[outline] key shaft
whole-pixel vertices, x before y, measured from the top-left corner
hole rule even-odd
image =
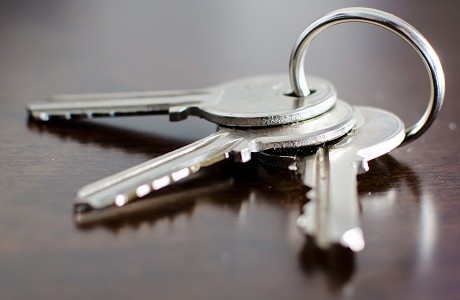
[[[81,188],[77,194],[77,199],[76,210],[81,211],[87,209],[89,205],[92,209],[99,209],[112,206],[112,205],[123,206],[132,201],[143,197],[172,183],[183,179],[196,172],[203,166],[215,163],[229,157],[231,153],[243,139],[237,137],[233,137],[227,132],[220,131],[212,135],[201,140],[149,161]]]
[[[42,121],[48,121],[51,119],[62,119],[85,118],[104,117],[134,115],[151,114],[169,114],[171,107],[197,106],[201,103],[218,97],[210,91],[182,91],[177,91],[146,92],[124,93],[96,94],[68,95],[59,95],[50,98],[48,102],[43,103],[29,104],[28,109],[31,117]]]
[[[304,213],[298,218],[298,226],[307,234],[313,237],[320,248],[325,249],[336,243],[355,251],[363,250],[365,244],[362,230],[360,225],[359,206],[357,191],[357,180],[356,175],[360,172],[368,170],[367,161],[387,153],[398,146],[404,140],[404,127],[402,121],[394,115],[388,112],[374,108],[358,107],[355,109],[362,114],[357,120],[356,128],[334,145],[321,147],[314,156],[298,157],[299,168],[305,184],[312,186],[312,191],[308,194],[311,201],[304,206]]]

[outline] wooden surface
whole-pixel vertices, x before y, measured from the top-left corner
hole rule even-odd
[[[0,1],[0,299],[258,299],[458,299],[460,292],[460,183],[459,176],[460,48],[458,6],[455,1],[330,1],[326,3],[298,1]],[[159,116],[97,121],[41,124],[27,121],[26,103],[42,101],[52,94],[198,88],[240,77],[264,73],[287,73],[290,50],[297,36],[313,20],[344,5],[376,7],[395,14],[407,20],[422,32],[438,52],[445,70],[447,85],[445,104],[434,125],[418,140],[372,163],[370,172],[358,178],[363,227],[367,243],[365,250],[355,255],[337,248],[327,252],[318,251],[296,228],[295,224],[306,190],[287,171],[264,167],[255,162],[239,165],[228,162],[205,169],[186,181],[157,194],[165,203],[156,207],[146,204],[109,221],[79,228],[73,221],[72,206],[75,193],[81,186],[177,148],[214,132],[215,125],[193,118],[177,123],[169,123],[167,116]],[[386,30],[363,24],[347,24],[324,31],[314,42],[307,56],[307,72],[327,78],[335,85],[340,97],[354,104],[377,106],[395,112],[409,125],[416,121],[425,108],[429,92],[427,75],[421,62],[409,46]]]

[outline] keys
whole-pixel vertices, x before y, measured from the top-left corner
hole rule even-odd
[[[172,121],[182,120],[191,115],[204,118],[221,126],[217,133],[180,149],[84,187],[77,194],[76,212],[80,213],[117,206],[122,206],[188,176],[203,167],[230,157],[242,163],[250,160],[252,154],[270,149],[279,149],[314,146],[339,138],[354,126],[355,120],[351,107],[342,101],[337,101],[335,89],[328,81],[312,77],[306,78],[304,72],[304,56],[313,38],[323,30],[335,24],[358,21],[378,25],[396,33],[410,44],[422,59],[429,74],[431,90],[430,101],[421,119],[404,132],[403,123],[394,115],[386,111],[358,106],[357,122],[354,131],[334,144],[320,147],[314,155],[298,156],[296,166],[305,183],[314,189],[310,195],[311,201],[305,205],[303,215],[298,218],[298,225],[303,231],[314,238],[320,248],[326,249],[333,244],[339,244],[359,252],[364,246],[364,240],[359,220],[359,208],[356,186],[356,176],[358,172],[368,170],[367,161],[388,152],[402,143],[407,144],[422,135],[433,122],[442,105],[445,87],[443,70],[436,53],[423,36],[411,26],[397,17],[377,10],[362,8],[350,8],[332,12],[311,24],[301,35],[294,46],[289,64],[290,76],[273,75],[253,77],[234,81],[203,90],[55,96],[46,103],[28,105],[28,110],[31,118],[43,121],[89,117],[155,114],[169,114]],[[294,157],[262,153],[259,158],[266,161],[275,160],[280,164],[293,161]],[[289,94],[291,81],[293,93]]]
[[[314,155],[297,158],[298,171],[300,172],[305,184],[313,188],[309,195],[311,201],[304,206],[303,213],[298,219],[298,225],[301,230],[315,239],[318,246],[323,249],[327,249],[333,244],[339,244],[354,251],[359,251],[363,249],[365,244],[360,224],[356,174],[368,170],[368,161],[385,154],[400,145],[404,138],[404,125],[398,117],[386,111],[374,108],[364,107],[357,107],[356,109],[362,115],[357,121],[355,129],[337,143],[330,146],[320,147]]]
[[[279,125],[293,123],[316,117],[330,109],[336,103],[336,93],[332,84],[320,78],[310,77],[309,80],[315,92],[306,97],[296,97],[286,95],[291,89],[288,77],[283,75],[267,75],[247,78],[228,82],[215,87],[199,90],[98,94],[54,96],[45,103],[28,104],[29,115],[34,119],[44,121],[55,119],[64,119],[123,116],[128,115],[169,114],[172,121],[182,120],[191,115],[202,117],[217,124],[227,126],[255,127]]]
[[[255,129],[240,129],[222,128],[210,136],[179,149],[117,174],[93,183],[82,188],[77,194],[77,202],[74,209],[78,213],[83,213],[93,210],[116,206],[122,206],[132,201],[145,196],[172,183],[182,179],[197,171],[202,167],[207,166],[232,156],[238,162],[248,162],[251,158],[251,153],[275,148],[300,147],[320,144],[337,138],[347,133],[355,124],[354,114],[351,106],[342,101],[338,101],[336,105],[330,110],[313,119],[289,125]]]

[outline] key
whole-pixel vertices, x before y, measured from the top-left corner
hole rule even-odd
[[[138,201],[122,207],[112,207],[101,210],[95,210],[80,214],[76,214],[74,220],[77,226],[84,228],[93,226],[100,222],[104,223],[122,218],[127,218],[134,215],[140,214],[154,218],[163,215],[171,217],[171,212],[174,214],[184,211],[190,211],[198,201],[209,198],[218,198],[220,193],[225,192],[233,186],[234,182],[233,178],[228,177],[217,178],[215,183],[211,186],[201,183],[197,185],[196,182],[186,182],[181,186],[181,190],[173,193],[161,193],[155,197],[155,201]],[[134,217],[130,218],[137,224],[143,218]]]
[[[336,103],[336,92],[332,84],[323,79],[312,77],[308,79],[315,92],[306,97],[295,97],[287,94],[290,90],[289,78],[284,75],[264,75],[236,80],[213,87],[200,90],[122,93],[102,94],[70,95],[54,96],[47,102],[28,105],[29,116],[33,119],[44,121],[56,119],[91,118],[112,116],[169,114],[171,121],[180,121],[191,115],[198,116],[223,126],[256,127],[287,124],[301,121],[315,117],[329,110]]]
[[[251,158],[251,153],[275,148],[300,147],[320,144],[337,138],[347,133],[355,125],[354,112],[350,105],[342,101],[338,101],[332,109],[310,120],[289,125],[271,127],[255,129],[234,129],[224,127],[207,137],[184,147],[124,171],[83,187],[77,194],[77,201],[75,207],[75,213],[84,213],[96,209],[102,209],[115,206],[123,206],[132,201],[143,197],[174,182],[178,181],[196,172],[201,168],[212,164],[232,156],[238,162],[248,162]]]
[[[355,107],[355,111],[360,112],[361,116],[357,113],[356,128],[335,144],[319,148],[315,155],[297,158],[297,165],[305,184],[313,188],[309,195],[310,201],[303,207],[303,213],[298,219],[297,224],[302,231],[315,239],[318,246],[323,249],[327,249],[334,244],[339,244],[356,252],[362,250],[365,244],[360,222],[357,189],[357,174],[368,170],[368,161],[383,155],[400,145],[404,138],[404,124],[396,115],[383,110],[367,107]]]

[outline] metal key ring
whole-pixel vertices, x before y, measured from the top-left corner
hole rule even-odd
[[[430,127],[439,111],[443,101],[445,90],[445,81],[443,69],[437,54],[429,43],[420,32],[403,20],[391,14],[374,9],[355,7],[357,8],[347,8],[334,11],[319,19],[312,23],[300,36],[296,42],[292,51],[289,65],[290,79],[294,94],[299,97],[304,97],[310,94],[310,91],[306,81],[304,67],[304,58],[311,41],[323,30],[334,25],[349,22],[361,22],[373,24],[389,30],[395,33],[409,43],[418,54],[424,63],[429,76],[431,89],[429,103],[420,120],[405,131],[406,136],[401,145],[407,144],[413,141],[419,137]]]

